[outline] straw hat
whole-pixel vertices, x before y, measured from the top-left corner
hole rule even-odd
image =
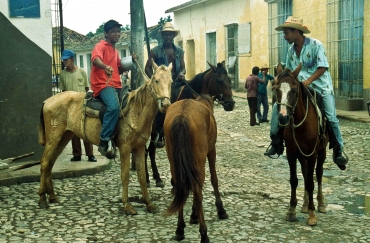
[[[289,16],[285,22],[285,23],[281,25],[274,29],[278,31],[283,31],[283,28],[292,28],[300,30],[304,33],[309,34],[307,33],[311,33],[310,32],[306,26],[303,26],[303,19],[301,19],[297,17]]]
[[[163,26],[161,32],[160,30],[161,34],[163,32],[175,32],[175,36],[178,35],[179,31],[180,30],[175,30],[173,26],[170,22],[165,22]]]
[[[263,64],[260,68],[260,70],[266,69],[270,69],[270,68],[267,64]]]

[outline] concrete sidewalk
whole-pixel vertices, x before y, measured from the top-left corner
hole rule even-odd
[[[352,121],[367,123],[370,123],[370,117],[368,111],[363,110],[361,111],[346,111],[337,109],[337,117],[340,119],[344,119]],[[233,95],[237,97],[244,98],[246,99],[246,93],[242,92],[233,92]],[[271,100],[269,100],[270,105],[271,104]]]
[[[110,167],[113,162],[102,156],[100,154],[97,150],[97,146],[94,145],[94,155],[97,159],[97,162],[91,162],[87,161],[87,156],[83,155],[81,161],[77,162],[71,162],[70,160],[73,156],[72,151],[71,141],[66,147],[62,153],[58,158],[52,170],[52,175],[53,179],[60,179],[72,177],[77,177],[85,175],[91,175],[102,171]],[[29,156],[30,160],[25,162],[14,162],[9,164],[10,168],[0,170],[0,186],[7,186],[15,184],[34,182],[40,182],[40,165],[36,165],[32,167],[24,169],[14,171],[14,169],[18,167],[27,163],[36,162],[41,158],[30,157]],[[83,150],[84,152],[83,143],[82,145]]]

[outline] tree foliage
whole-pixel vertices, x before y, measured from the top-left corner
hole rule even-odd
[[[162,16],[158,22],[159,25],[162,25],[166,22],[171,22],[172,20],[171,16],[170,15],[166,16],[168,17],[162,18]]]
[[[90,31],[86,36],[90,38],[96,35],[103,34],[104,32],[104,26],[105,22],[104,22],[96,29],[95,33],[94,33]],[[126,24],[125,26],[121,26],[121,31],[125,31],[130,30],[130,25]]]

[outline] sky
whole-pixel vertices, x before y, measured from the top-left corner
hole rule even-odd
[[[93,34],[102,23],[112,19],[116,20],[124,26],[131,25],[130,16],[130,0],[62,0],[63,8],[63,25],[68,28],[77,32],[85,35],[91,31]],[[169,14],[173,20],[173,13],[165,13],[166,10],[184,3],[191,0],[143,0],[144,8],[148,27],[156,25],[161,17],[166,18]],[[51,0],[53,11],[55,8],[55,2],[58,3],[58,0]],[[55,19],[55,14],[53,17],[53,26],[55,26]]]

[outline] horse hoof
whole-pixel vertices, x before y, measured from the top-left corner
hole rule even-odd
[[[296,221],[296,214],[294,213],[287,213],[286,217],[286,221],[292,222]]]
[[[156,181],[156,187],[160,187],[163,188],[164,187],[164,183],[161,179],[160,181]]]
[[[45,209],[49,208],[49,204],[48,206],[47,202],[43,201],[43,202],[38,201],[40,202],[38,204],[41,209]]]
[[[308,218],[307,222],[309,226],[316,226],[317,225],[317,221],[316,217],[312,218]]]
[[[49,198],[49,203],[59,203],[59,199],[56,197],[54,198]]]
[[[318,212],[322,213],[326,213],[326,209],[325,206],[319,206],[318,208]]]
[[[198,224],[199,222],[198,218],[195,219],[191,218],[190,219],[189,223],[192,224]]]
[[[137,213],[131,205],[124,208],[124,210],[125,214],[128,215],[136,215]]]
[[[176,235],[174,238],[174,240],[179,241],[183,240],[184,239],[185,239],[184,235]]]
[[[154,205],[150,205],[147,207],[147,211],[150,213],[151,213],[155,214],[159,212],[158,208]]]
[[[218,214],[219,219],[228,219],[228,215],[225,211],[223,214]]]
[[[304,213],[308,213],[308,206],[307,205],[303,205],[301,209],[301,212]]]

